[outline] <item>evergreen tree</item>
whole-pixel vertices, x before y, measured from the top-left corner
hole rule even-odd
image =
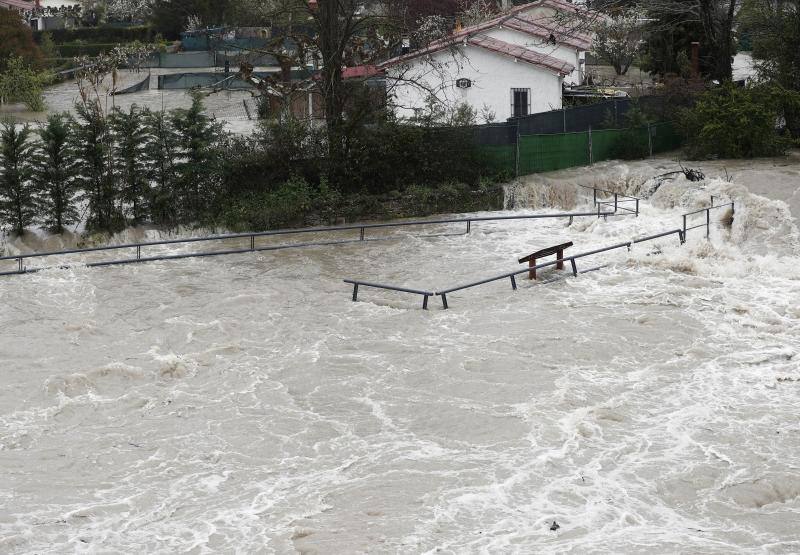
[[[40,142],[36,159],[36,180],[42,196],[41,210],[44,224],[54,233],[61,233],[67,225],[74,223],[79,217],[75,203],[77,189],[74,152],[70,145],[70,132],[74,122],[68,114],[49,115],[47,122],[39,130]]]
[[[148,112],[144,113],[147,136],[147,141],[145,145],[145,158],[147,162],[147,175],[151,184],[149,205],[153,223],[163,226],[174,226],[177,222],[177,197],[175,189],[176,179],[176,166],[179,155],[178,137],[170,119],[165,112]]]
[[[177,178],[176,189],[180,219],[186,223],[199,221],[205,216],[215,193],[215,184],[218,173],[220,159],[218,147],[222,137],[222,125],[203,113],[202,93],[192,92],[192,104],[190,108],[174,110],[172,114],[172,122],[178,134],[181,151],[181,159],[177,166]]]
[[[107,119],[97,102],[89,101],[75,105],[79,117],[74,127],[73,139],[76,153],[79,182],[83,193],[81,198],[88,203],[87,228],[93,230],[118,231],[124,227],[124,218],[118,204],[118,192],[115,187],[113,169],[113,158],[112,137]]]
[[[140,224],[147,219],[150,196],[146,170],[145,150],[147,139],[144,112],[133,105],[127,113],[119,109],[115,109],[110,118],[110,126],[115,138],[113,150],[113,154],[116,179],[120,193],[120,199],[130,211],[131,220],[134,226]]]
[[[5,121],[0,132],[0,216],[11,225],[12,229],[17,235],[21,235],[27,226],[35,222],[38,206],[37,193],[32,171],[33,145],[30,139],[31,131],[27,124],[19,129],[12,121]]]

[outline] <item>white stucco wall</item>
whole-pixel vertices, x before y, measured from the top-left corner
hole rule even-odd
[[[434,90],[438,99],[451,109],[463,102],[470,105],[478,112],[479,122],[483,123],[481,112],[485,104],[495,114],[494,121],[501,122],[512,116],[511,109],[511,88],[531,88],[531,114],[561,108],[562,90],[562,79],[554,73],[521,61],[469,45],[458,47],[457,53],[447,50],[413,60],[405,67],[390,68],[387,72],[387,84],[397,116],[401,118],[411,118],[415,108],[424,110],[429,93],[426,88]],[[461,77],[472,80],[472,87],[465,89],[456,88],[455,81]]]
[[[575,67],[574,71],[565,77],[564,81],[572,85],[577,85],[581,84],[579,54],[578,50],[567,45],[559,44],[555,46],[546,42],[546,40],[539,37],[532,36],[515,30],[503,27],[498,27],[486,31],[482,34],[513,44],[518,45],[539,53],[547,55],[568,63]]]

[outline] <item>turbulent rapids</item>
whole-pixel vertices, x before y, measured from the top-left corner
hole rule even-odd
[[[381,232],[386,240],[95,269],[80,266],[0,279],[0,553],[129,552],[417,553],[422,552],[798,552],[800,507],[800,237],[786,204],[752,194],[741,184],[713,179],[695,184],[680,178],[659,183],[631,178],[608,184],[643,199],[640,217],[482,222],[463,235],[444,224],[420,230],[393,229]],[[452,310],[421,311],[416,297],[374,290],[353,304],[344,276],[413,287],[467,282],[516,268],[518,258],[539,248],[571,241],[580,252],[680,227],[680,214],[707,206],[711,197],[736,202],[735,215],[718,214],[707,242],[704,231],[690,232],[685,245],[671,236],[589,258],[585,264],[605,268],[573,278],[569,271],[540,270],[540,282],[519,279],[516,293],[504,282],[452,293]],[[542,213],[593,207],[579,188],[541,180],[508,188],[507,213]],[[119,243],[161,238],[150,230],[115,238]],[[32,247],[33,237],[5,244],[9,255]],[[164,246],[162,252],[180,253],[185,246]]]

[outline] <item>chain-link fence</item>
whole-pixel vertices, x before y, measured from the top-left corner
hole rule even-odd
[[[681,144],[681,138],[669,121],[635,128],[592,130],[583,132],[540,134],[517,134],[514,127],[511,131],[500,129],[488,131],[479,128],[476,137],[479,142],[486,166],[496,173],[506,173],[512,175],[522,175],[588,165],[600,161],[623,157],[632,157],[639,153],[644,156],[677,149]],[[513,137],[514,141],[509,141],[507,137]]]

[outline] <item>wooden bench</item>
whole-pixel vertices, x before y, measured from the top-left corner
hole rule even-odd
[[[556,266],[557,269],[563,269],[563,257],[565,249],[574,245],[572,241],[562,244],[549,247],[535,252],[525,257],[519,259],[519,263],[528,262],[531,269],[529,272],[529,279],[534,280],[536,279],[536,261],[541,258],[555,254],[558,260]]]

